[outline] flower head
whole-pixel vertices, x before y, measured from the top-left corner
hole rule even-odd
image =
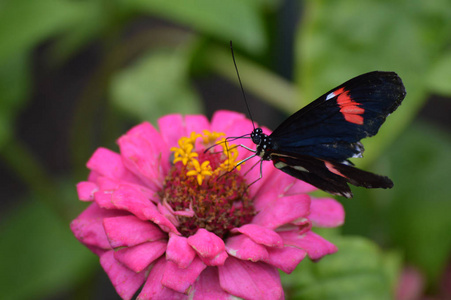
[[[306,255],[315,260],[337,251],[335,246],[310,230],[312,226],[334,227],[342,224],[344,215],[341,205],[333,199],[313,199],[307,193],[315,188],[276,170],[269,162],[263,165],[263,178],[249,187],[248,184],[258,178],[260,169],[251,167],[258,161],[257,157],[237,167],[237,163],[250,154],[229,143],[223,137],[243,135],[243,130],[252,130],[252,123],[241,114],[221,110],[214,115],[210,124],[204,116],[191,116],[169,115],[158,120],[159,131],[147,122],[133,128],[118,140],[120,154],[100,147],[86,164],[91,171],[87,181],[77,184],[79,200],[92,202],[70,225],[77,239],[100,257],[100,262],[120,296],[128,300],[142,287],[137,299],[203,299],[207,298],[224,299],[232,297],[267,299],[280,299],[284,296],[277,269],[290,273]],[[251,140],[243,140],[244,145],[252,147]]]

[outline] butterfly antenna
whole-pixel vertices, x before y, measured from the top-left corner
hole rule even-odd
[[[230,41],[230,45],[232,57],[236,71],[242,93],[246,106],[249,116],[252,122],[253,128],[255,129],[254,121],[249,107],[245,93],[240,77],[236,62],[233,49],[232,41]]]

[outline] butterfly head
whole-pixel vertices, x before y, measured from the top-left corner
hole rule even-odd
[[[262,138],[263,132],[261,128],[255,128],[252,132],[250,136],[251,136],[252,142],[257,145],[260,145]]]
[[[261,157],[265,160],[270,160],[269,153],[267,151],[273,148],[273,145],[271,137],[266,134],[264,134],[261,128],[255,128],[252,132],[251,134],[251,138],[253,142],[253,143],[257,145],[257,155]]]

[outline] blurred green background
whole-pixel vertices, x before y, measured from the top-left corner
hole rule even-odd
[[[97,257],[75,240],[69,229],[69,222],[87,206],[76,199],[75,184],[88,176],[85,163],[99,145],[116,150],[115,140],[130,127],[144,120],[153,121],[166,113],[204,113],[210,116],[216,109],[231,109],[245,112],[229,49],[229,40],[233,40],[242,80],[256,121],[274,129],[281,120],[325,92],[356,75],[373,70],[396,71],[404,81],[408,95],[400,108],[390,117],[377,136],[365,142],[365,159],[355,162],[360,167],[391,177],[395,183],[393,190],[374,190],[354,189],[355,199],[341,201],[346,209],[346,224],[340,229],[319,231],[338,245],[341,251],[315,264],[303,261],[293,274],[282,277],[288,299],[389,299],[395,296],[403,269],[418,280],[403,289],[399,299],[418,299],[426,295],[439,299],[451,297],[451,203],[449,185],[451,170],[451,0],[338,1],[216,0],[1,0],[0,5],[0,185],[2,193],[0,220],[0,299],[114,299],[118,297],[100,266]]]

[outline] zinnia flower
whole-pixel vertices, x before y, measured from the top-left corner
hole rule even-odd
[[[343,207],[333,199],[313,199],[307,193],[315,188],[276,169],[268,162],[263,163],[263,178],[250,186],[247,185],[260,177],[260,167],[252,168],[259,158],[253,159],[235,168],[238,161],[250,155],[249,151],[226,143],[223,137],[240,136],[252,130],[252,123],[241,114],[221,110],[213,116],[211,123],[202,115],[168,115],[158,120],[159,131],[147,121],[133,128],[118,140],[120,154],[100,147],[88,161],[87,166],[91,171],[87,180],[76,185],[80,200],[91,202],[90,206],[71,223],[71,228],[77,239],[101,258],[100,262],[119,295],[124,299],[130,299],[141,288],[137,299],[229,299],[235,297],[250,299],[284,299],[278,269],[290,274],[306,255],[314,261],[337,250],[334,245],[311,231],[312,226],[333,227],[342,224],[344,217]],[[239,141],[249,147],[255,147],[248,138]],[[205,151],[209,146],[216,145],[209,150]]]

